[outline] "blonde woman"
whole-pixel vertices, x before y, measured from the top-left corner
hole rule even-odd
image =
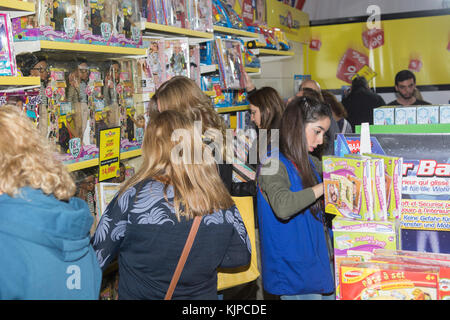
[[[210,98],[206,96],[196,83],[189,78],[182,76],[175,76],[161,85],[155,93],[152,99],[157,108],[161,112],[167,110],[177,110],[193,121],[201,121],[201,129],[205,139],[213,140],[217,141],[217,137],[221,135],[219,139],[223,142],[220,154],[214,154],[218,162],[218,168],[220,176],[226,188],[232,195],[237,195],[233,192],[232,175],[232,165],[231,156],[225,152],[225,125],[223,119],[214,109]]]
[[[42,139],[32,122],[14,106],[0,107],[0,251],[1,262],[0,283],[0,299],[98,299],[101,281],[101,272],[90,242],[89,231],[93,222],[93,218],[86,203],[80,199],[73,197],[76,190],[74,182],[62,163],[54,159],[54,149]]]
[[[146,130],[142,147],[143,155],[143,162],[139,171],[122,186],[118,194],[107,207],[97,227],[93,242],[101,266],[104,270],[115,257],[119,256],[119,299],[163,299],[186,241],[194,216],[202,216],[202,221],[185,266],[173,295],[173,299],[217,299],[217,267],[235,267],[250,264],[250,242],[240,214],[228,192],[220,181],[212,153],[207,145],[195,143],[201,140],[200,132],[194,130],[194,122],[179,111],[169,110],[151,116],[151,120]],[[201,153],[203,161],[197,164],[193,162],[195,152]]]

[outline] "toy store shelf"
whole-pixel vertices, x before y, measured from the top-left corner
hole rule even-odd
[[[252,53],[256,55],[263,56],[294,56],[294,52],[292,51],[285,51],[279,50],[267,49],[261,48],[263,49],[251,49]]]
[[[369,125],[370,133],[407,133],[405,134],[412,133],[450,133],[450,124],[412,124],[408,125]],[[361,133],[361,125],[356,125],[355,128],[355,133]]]
[[[204,39],[208,40],[212,40],[214,36],[213,33],[207,32],[197,31],[188,29],[165,25],[158,24],[149,22],[144,22],[141,27],[143,31],[151,33],[154,32],[161,36],[161,33],[173,35],[192,37]]]
[[[99,162],[99,158],[94,158],[96,159],[92,159],[85,161],[75,163],[71,163],[66,166],[69,171],[75,171],[91,167],[98,166]],[[120,158],[121,160],[135,157],[142,155],[142,150],[140,149],[124,152],[120,154]]]
[[[33,77],[13,76],[0,76],[0,86],[40,86],[40,77]]]
[[[212,65],[200,65],[200,70],[202,75],[203,74],[213,72],[214,72],[218,69],[218,65],[216,64]]]
[[[225,34],[232,35],[240,36],[253,39],[259,39],[259,34],[252,32],[247,31],[238,29],[230,28],[215,25],[213,26],[214,32],[221,33]]]
[[[116,56],[126,56],[130,55],[135,56],[144,56],[147,52],[147,48],[141,48],[119,47],[113,46],[99,45],[76,43],[54,41],[44,40],[39,40],[35,41],[24,41],[14,42],[15,50],[16,54],[24,52],[34,52],[42,50],[69,51],[82,52],[98,54],[104,54]]]
[[[29,15],[34,13],[35,11],[35,6],[34,2],[27,2],[15,0],[1,0],[0,3],[0,11],[7,11],[9,14],[11,18],[19,17]]]
[[[93,158],[95,159],[92,159],[80,162],[72,163],[66,165],[68,171],[75,171],[91,167],[98,166],[99,162],[99,159],[97,158]]]
[[[206,95],[210,97],[214,97],[216,96],[216,92],[213,90],[211,91],[203,91]]]
[[[257,68],[245,67],[245,71],[248,73],[261,73],[261,68]]]
[[[243,106],[239,106],[223,107],[216,107],[215,110],[219,113],[227,113],[240,111],[244,111],[249,110],[249,105],[241,105]]]

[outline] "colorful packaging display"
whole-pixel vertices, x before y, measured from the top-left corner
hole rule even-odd
[[[200,57],[200,48],[198,44],[194,45],[189,45],[189,60],[190,70],[189,75],[190,73],[190,78],[196,82],[199,87],[201,86],[201,82]]]
[[[437,300],[439,296],[438,294],[439,282],[439,268],[431,266],[403,265],[397,264],[373,263],[356,263],[343,261],[340,266],[341,294],[343,300]]]
[[[10,20],[9,14],[4,13],[0,13],[0,76],[17,76],[17,67],[15,57],[13,42],[11,21]]]
[[[397,247],[396,236],[396,232],[394,223],[387,221],[360,221],[337,217],[332,221],[334,244],[335,272],[336,288],[336,298],[340,300],[340,265],[343,260],[358,262],[365,262],[369,261],[375,249],[386,249],[395,250]]]
[[[371,179],[370,177],[373,202],[373,212],[374,220],[381,221],[387,220],[386,192],[385,181],[384,164],[384,160],[379,158],[372,158],[364,156],[358,155],[346,154],[345,157],[365,160],[369,162]]]
[[[371,260],[378,263],[386,263],[399,264],[412,265],[431,266],[439,268],[439,279],[438,300],[450,300],[450,255],[444,255],[449,260],[437,260],[431,257],[433,254],[418,252],[414,252],[414,255],[407,255],[395,254],[396,251],[384,250],[375,250],[374,255]],[[385,254],[379,254],[383,252]]]
[[[323,175],[325,208],[325,212],[348,218],[362,220],[373,220],[373,199],[370,180],[371,176],[370,168],[370,164],[367,160],[332,156],[323,156]]]
[[[417,106],[417,124],[434,124],[439,123],[439,106]]]
[[[168,80],[175,76],[183,76],[190,77],[189,51],[189,44],[187,38],[175,38],[173,39],[168,39],[164,40],[165,72],[165,80]]]
[[[242,59],[242,47],[241,43],[237,40],[216,38],[215,42],[218,60],[219,70],[220,75],[223,89],[241,89],[245,88],[245,80],[243,76],[244,72],[244,67]]]
[[[387,209],[387,218],[392,220],[400,218],[401,212],[401,207],[402,195],[401,191],[402,187],[402,171],[403,157],[398,157],[376,154],[363,154],[367,156],[374,158],[379,158],[384,160],[385,176],[386,203]]]

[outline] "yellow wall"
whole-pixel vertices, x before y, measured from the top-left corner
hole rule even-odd
[[[370,50],[363,46],[362,34],[366,27],[366,23],[353,23],[311,27],[311,37],[321,39],[322,45],[319,51],[315,51],[308,48],[305,64],[305,74],[311,74],[313,79],[317,80],[324,89],[338,89],[347,83],[335,77],[340,59],[349,47],[365,53],[370,59],[370,67],[378,74],[375,79],[370,82],[371,86],[380,87],[386,87],[393,86],[395,75],[398,71],[408,68],[410,58],[418,58],[422,61],[423,65],[420,71],[415,73],[418,85],[435,85],[450,84],[450,51],[446,50],[450,38],[450,15],[440,16],[390,20],[382,21],[382,27],[384,31],[384,46]]]

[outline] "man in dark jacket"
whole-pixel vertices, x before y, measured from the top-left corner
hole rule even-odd
[[[379,95],[370,90],[366,78],[357,76],[353,79],[350,93],[342,99],[342,103],[346,109],[348,114],[348,120],[352,126],[353,131],[355,130],[355,126],[365,122],[373,123],[373,109],[382,106],[386,105],[384,99]]]

